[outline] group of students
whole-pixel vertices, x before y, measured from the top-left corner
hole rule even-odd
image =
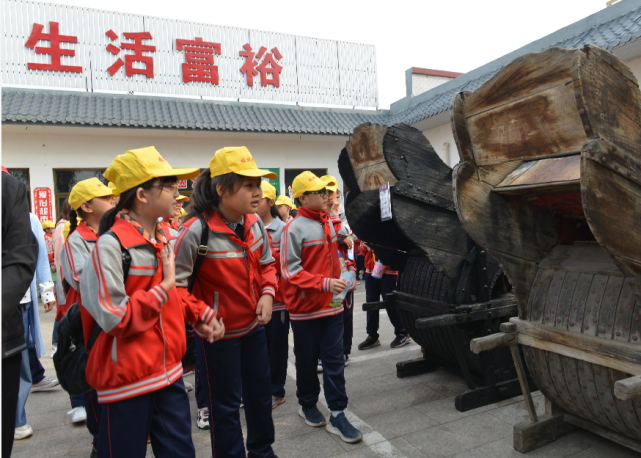
[[[217,150],[207,169],[173,169],[154,147],[131,150],[115,158],[104,174],[109,186],[94,178],[76,183],[70,194],[69,233],[60,257],[58,312],[62,315],[71,304],[79,302],[85,341],[95,338],[86,366],[86,379],[92,390],[81,397],[71,397],[74,405],[85,406],[87,426],[94,437],[93,457],[144,457],[149,439],[156,457],[194,457],[189,403],[182,377],[188,340],[195,351],[196,391],[199,427],[209,427],[213,457],[274,457],[272,409],[284,402],[290,322],[293,333],[299,414],[310,427],[326,426],[327,431],[350,443],[361,441],[363,436],[344,415],[348,403],[344,373],[352,337],[353,285],[340,279],[342,270],[356,271],[346,252],[353,247],[349,229],[339,216],[338,186],[333,176],[318,177],[307,170],[295,178],[292,188],[298,207],[282,195],[276,200],[276,190],[263,178],[277,178],[272,172],[258,168],[246,147],[228,147]],[[177,180],[196,179],[187,214],[183,216]],[[324,392],[331,415],[327,419],[317,408],[320,392],[317,369],[323,370]],[[239,417],[242,404],[247,422],[246,450]],[[350,289],[342,304],[333,299]]]

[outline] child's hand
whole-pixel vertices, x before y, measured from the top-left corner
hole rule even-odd
[[[338,198],[335,198],[332,204],[331,211],[332,214],[336,214],[339,212],[340,206],[340,202]]]
[[[270,294],[264,294],[259,300],[257,304],[256,312],[257,318],[257,322],[262,325],[268,324],[271,319],[272,312],[273,298]]]
[[[56,303],[56,301],[50,301],[52,302],[45,303],[43,304],[45,312],[46,313],[51,312],[49,311],[53,310],[54,306]]]
[[[353,245],[353,241],[349,236],[342,241],[346,246],[347,244],[348,249],[352,249]]]
[[[210,343],[220,339],[224,336],[225,328],[221,317],[220,323],[215,317],[209,325],[204,323],[205,322],[200,322],[196,325],[196,329],[200,334],[205,336],[204,338]]]
[[[335,295],[338,294],[342,293],[347,287],[347,283],[343,280],[337,279],[331,279],[330,284],[330,292]]]
[[[171,245],[167,244],[166,245],[165,249],[161,250],[161,257],[163,264],[163,280],[160,284],[167,292],[175,286],[175,255]]]

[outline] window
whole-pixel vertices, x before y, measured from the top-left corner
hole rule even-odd
[[[30,180],[29,169],[7,169],[10,175],[11,175],[19,181],[25,185],[27,193],[27,199],[29,207],[29,211],[32,212],[31,199],[31,195]]]
[[[107,186],[108,182],[103,175],[105,169],[95,170],[96,169],[84,170],[54,170],[54,199],[56,203],[56,220],[59,216],[59,213],[63,202],[69,195],[73,187],[79,182],[93,177],[97,178]]]

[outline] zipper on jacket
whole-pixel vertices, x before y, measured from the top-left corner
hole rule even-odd
[[[245,259],[246,267],[248,271],[248,275],[250,274],[250,270],[248,264],[247,257],[248,255],[246,247],[245,249],[244,247],[243,251]],[[251,283],[252,297],[254,301],[255,305],[256,308],[257,306],[257,301],[255,296],[255,292],[253,284],[253,280]]]

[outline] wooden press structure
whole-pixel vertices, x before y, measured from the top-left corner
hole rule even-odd
[[[455,398],[455,407],[461,412],[519,395],[521,390],[510,351],[505,347],[478,355],[470,352],[471,339],[498,333],[500,324],[517,315],[516,301],[510,286],[497,262],[465,233],[456,213],[452,193],[452,169],[440,159],[425,136],[418,130],[403,123],[391,127],[366,123],[355,128],[339,158],[339,171],[349,191],[346,196],[346,216],[354,233],[371,247],[383,263],[401,272],[396,292],[386,296],[383,301],[362,305],[365,311],[376,311],[389,306],[397,308],[402,322],[412,338],[422,347],[423,357],[397,363],[397,377],[404,377],[445,368],[463,376],[468,388]],[[382,222],[379,196],[379,186],[389,182],[392,219]]]
[[[501,332],[473,340],[470,348],[476,353],[509,347],[518,371],[531,421],[514,426],[514,448],[522,453],[539,447],[574,427],[584,428],[641,452],[641,94],[636,77],[619,58],[597,47],[587,46],[580,50],[555,48],[519,57],[473,93],[461,91],[452,101],[452,126],[461,161],[453,171],[454,205],[465,230],[476,243],[496,260],[509,280],[518,305],[518,316],[500,325]],[[545,397],[545,414],[537,417],[526,380],[526,366]]]

